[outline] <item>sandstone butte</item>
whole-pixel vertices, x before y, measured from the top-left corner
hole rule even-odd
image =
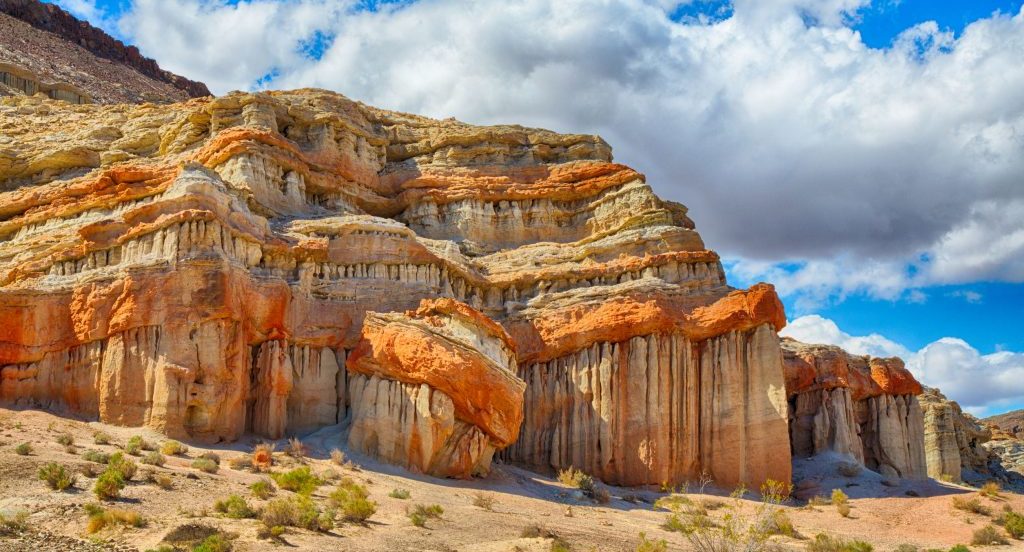
[[[610,147],[598,137],[508,126],[483,127],[376,109],[319,89],[195,99],[170,105],[71,105],[30,96],[0,99],[0,402],[56,410],[122,425],[151,427],[173,437],[204,442],[231,441],[248,432],[274,439],[340,423],[349,447],[423,473],[455,477],[486,473],[492,458],[546,472],[573,466],[614,485],[675,484],[707,472],[723,485],[792,479],[791,456],[838,449],[874,468],[908,478],[925,474],[918,385],[898,360],[857,359],[831,349],[805,348],[777,338],[786,316],[770,284],[739,290],[728,287],[718,255],[706,247],[682,205],[657,198],[641,173],[612,161]]]

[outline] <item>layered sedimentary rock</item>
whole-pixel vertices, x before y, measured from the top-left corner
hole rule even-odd
[[[86,22],[78,20],[56,5],[35,0],[0,0],[0,96],[14,94],[43,94],[72,103],[113,102],[170,102],[210,95],[206,86],[161,69],[154,60],[142,56],[134,46],[127,46]]]
[[[899,358],[880,358],[852,355],[835,346],[805,344],[783,337],[782,348],[785,361],[786,387],[790,403],[790,438],[793,456],[807,457],[826,452],[833,452],[846,455],[867,467],[888,477],[919,479],[927,476],[923,414],[918,399],[923,389]]]
[[[771,285],[736,291],[727,285],[717,254],[707,249],[681,205],[658,199],[640,173],[611,161],[610,147],[597,136],[561,134],[513,126],[479,127],[375,109],[322,90],[207,97],[173,105],[68,105],[37,98],[7,98],[0,105],[0,402],[40,405],[128,425],[145,424],[176,436],[228,441],[247,431],[271,437],[301,433],[338,421],[392,420],[392,434],[427,439],[431,453],[401,463],[437,473],[428,459],[448,455],[460,475],[477,469],[493,448],[507,461],[549,470],[576,465],[611,483],[674,483],[709,470],[724,484],[790,478],[786,386],[776,332],[786,320]],[[515,402],[481,408],[475,387],[432,379],[425,358],[383,357],[401,350],[374,345],[410,339],[423,320],[444,318],[436,301],[418,315],[422,299],[453,299],[477,311],[473,328],[502,327],[517,358],[506,377],[525,381],[521,427],[516,427]],[[446,343],[469,332],[441,325],[419,345]],[[497,352],[483,341],[466,346],[491,360]]]
[[[516,441],[522,421],[524,382],[515,375],[516,361],[513,341],[501,326],[463,303],[449,299],[423,300],[418,310],[405,313],[368,313],[364,321],[361,339],[348,358],[347,366],[350,376],[351,425],[348,442],[355,449],[428,474],[450,477],[467,477],[488,472],[493,453]]]

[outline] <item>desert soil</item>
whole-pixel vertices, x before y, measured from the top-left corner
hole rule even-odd
[[[570,545],[572,550],[635,551],[642,532],[651,540],[665,539],[669,550],[692,550],[684,535],[661,528],[669,514],[652,506],[664,493],[657,489],[608,488],[613,498],[606,504],[597,504],[550,477],[496,463],[489,476],[469,481],[440,480],[415,474],[348,453],[355,466],[338,466],[330,460],[330,449],[342,448],[339,428],[328,428],[302,440],[309,450],[307,458],[295,459],[276,452],[274,470],[281,471],[306,463],[315,473],[350,477],[366,485],[379,508],[366,524],[341,522],[327,534],[292,528],[277,541],[258,539],[258,519],[231,520],[215,512],[213,502],[237,493],[257,507],[264,502],[253,498],[247,486],[267,475],[231,469],[228,460],[251,452],[256,440],[251,438],[230,444],[205,447],[191,443],[186,456],[168,456],[165,467],[142,466],[118,500],[103,505],[140,512],[147,523],[141,528],[112,527],[87,535],[84,505],[98,503],[92,492],[94,479],[79,475],[75,488],[64,492],[51,491],[36,475],[39,467],[52,460],[77,471],[89,464],[82,456],[88,449],[116,453],[134,434],[156,443],[166,440],[153,431],[69,419],[41,411],[0,409],[0,513],[28,512],[28,531],[0,538],[0,551],[45,551],[144,550],[157,547],[171,530],[191,524],[209,526],[234,535],[234,550],[327,550],[536,551],[552,549],[552,538],[522,538],[524,529],[536,524]],[[829,461],[797,462],[797,476],[816,483],[811,492],[828,496],[835,487],[850,495],[851,515],[843,518],[832,505],[814,506],[795,500],[783,507],[799,535],[772,539],[785,549],[801,550],[818,533],[866,541],[882,552],[904,544],[947,550],[954,545],[971,541],[972,532],[992,522],[1005,506],[1024,513],[1024,496],[1003,492],[996,498],[981,497],[976,489],[934,481],[904,482],[892,488],[870,471],[853,477],[840,476]],[[687,488],[688,499],[712,505],[708,515],[719,523],[726,514],[749,519],[760,505],[756,496],[730,498],[731,489],[698,488],[696,482]],[[412,504],[441,504],[445,514],[422,528],[412,525],[405,511]],[[976,497],[993,511],[992,517],[953,509],[952,501],[955,496]],[[222,456],[221,469],[214,475],[191,468],[192,458],[211,451]],[[174,487],[167,491],[145,480],[146,469],[170,476]],[[70,453],[55,440],[63,432],[74,436],[77,452]],[[494,499],[491,511],[473,504],[479,492]],[[333,487],[328,483],[312,495],[322,505]],[[14,448],[25,441],[33,445],[31,455],[17,455]],[[407,501],[387,496],[394,489],[407,489],[411,496]],[[111,435],[110,445],[93,444],[96,431]],[[991,547],[998,550],[1024,549],[1023,542],[1011,540],[1011,546]]]

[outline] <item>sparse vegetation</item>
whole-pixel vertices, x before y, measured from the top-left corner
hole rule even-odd
[[[948,551],[951,552],[970,552],[970,550],[967,546],[962,544],[959,544],[954,546]]]
[[[495,500],[494,496],[483,492],[478,492],[474,494],[473,501],[473,505],[488,511],[493,511]]]
[[[295,458],[304,458],[308,452],[306,447],[298,437],[290,437],[285,448],[285,453]]]
[[[592,476],[570,466],[569,468],[559,471],[557,478],[560,483],[567,486],[576,488],[581,490],[584,495],[601,504],[605,504],[609,502],[611,497],[608,490],[598,485]]]
[[[252,456],[252,463],[254,468],[258,471],[268,471],[273,464],[273,457],[274,445],[266,443],[259,443],[254,448]]]
[[[192,552],[230,552],[232,549],[231,539],[222,533],[217,533],[206,538],[198,545],[192,549]]]
[[[111,455],[100,451],[94,450],[87,450],[82,456],[82,458],[88,461],[100,464],[107,464]]]
[[[20,444],[16,446],[14,450],[17,455],[26,456],[32,453],[33,449],[32,445],[26,442]]]
[[[133,511],[116,508],[105,508],[97,504],[87,504],[85,507],[86,512],[89,516],[86,531],[91,534],[96,533],[109,526],[116,525],[121,525],[127,527],[142,527],[146,524],[143,518],[139,513]]]
[[[112,469],[120,472],[125,481],[130,481],[134,476],[137,470],[137,465],[134,461],[126,457],[122,452],[117,452],[110,456],[107,463],[108,469]]]
[[[56,442],[66,447],[74,445],[74,437],[69,433],[61,433],[56,437]]]
[[[831,494],[831,504],[836,505],[844,504],[848,503],[848,496],[845,492],[840,489],[834,489]]]
[[[680,513],[679,528],[685,533],[692,548],[701,552],[742,550],[757,551],[764,550],[771,535],[796,535],[796,530],[781,505],[787,501],[793,487],[787,483],[768,480],[760,487],[761,503],[752,516],[744,516],[739,511],[726,513],[716,525],[707,515],[707,510],[703,504],[697,503],[688,507]],[[676,522],[670,517],[666,524],[671,525]]]
[[[304,496],[299,495],[276,499],[268,503],[263,509],[260,515],[260,519],[270,532],[276,532],[275,527],[298,527],[313,530],[328,530],[333,527],[333,520],[323,514],[310,499]],[[279,531],[278,535],[284,532]]]
[[[972,536],[971,544],[984,546],[993,545],[1005,545],[1010,543],[1003,535],[999,528],[994,525],[990,524],[975,531]]]
[[[265,500],[276,494],[276,490],[271,480],[267,479],[262,479],[250,485],[250,489],[253,495],[261,500]]]
[[[430,505],[417,504],[407,508],[407,515],[412,523],[418,527],[425,527],[428,520],[433,519],[440,519],[444,511],[442,507],[436,504]]]
[[[215,511],[224,514],[227,518],[240,519],[254,518],[257,514],[248,504],[244,498],[238,495],[230,495],[227,499],[219,500],[215,503],[214,507]]]
[[[111,442],[111,438],[106,432],[98,431],[93,434],[93,439],[95,444],[100,445],[107,445]]]
[[[313,474],[308,466],[302,466],[287,472],[270,474],[278,487],[282,489],[295,492],[299,494],[307,496],[317,489],[323,482]]]
[[[193,460],[191,464],[192,467],[201,471],[212,474],[217,472],[219,469],[218,463],[208,458],[200,457]]]
[[[148,443],[140,436],[137,435],[130,438],[126,443],[124,447],[124,452],[130,455],[139,456],[143,450],[147,450]]]
[[[28,512],[23,510],[19,510],[12,512],[0,511],[0,536],[8,536],[20,533],[28,529]]]
[[[807,552],[872,552],[874,549],[872,545],[866,542],[858,540],[849,540],[820,533],[807,546]]]
[[[410,498],[411,494],[407,489],[396,488],[391,491],[388,496],[392,498],[404,500]]]
[[[991,499],[999,498],[1000,494],[1001,488],[998,482],[993,481],[989,481],[982,485],[979,491],[981,495]]]
[[[94,492],[99,499],[104,500],[112,500],[118,498],[121,490],[125,487],[125,481],[121,473],[117,470],[107,468],[98,478],[94,485]]]
[[[252,458],[248,455],[243,455],[239,456],[236,456],[229,459],[229,468],[240,471],[253,469],[253,465]]]
[[[145,480],[159,487],[164,490],[173,490],[173,482],[171,477],[166,474],[160,474],[150,471],[146,475]]]
[[[351,521],[363,522],[371,517],[376,511],[376,503],[368,499],[369,493],[365,486],[360,485],[348,478],[344,478],[329,496],[329,500],[332,506],[338,509],[345,518]]]
[[[337,465],[342,466],[346,463],[346,456],[344,452],[336,448],[335,448],[330,451],[330,457],[332,462]]]
[[[653,540],[649,540],[644,532],[639,533],[639,542],[636,548],[636,552],[667,552],[668,548],[667,542],[663,539]]]
[[[1016,513],[1011,510],[1004,513],[1000,520],[1002,525],[1009,535],[1016,539],[1020,539],[1024,538],[1024,516]]]
[[[964,511],[985,516],[990,516],[992,513],[991,509],[987,506],[983,505],[977,498],[962,496],[955,496],[952,500],[952,504],[953,508]]]
[[[39,479],[45,481],[50,488],[54,490],[61,491],[73,486],[76,480],[76,476],[68,471],[65,467],[55,462],[51,462],[39,468],[38,475]]]
[[[148,465],[160,466],[164,466],[166,459],[164,455],[158,451],[150,451],[140,459],[141,463]]]
[[[186,454],[188,450],[187,446],[175,440],[169,440],[162,443],[160,449],[161,453],[168,456],[181,455]]]

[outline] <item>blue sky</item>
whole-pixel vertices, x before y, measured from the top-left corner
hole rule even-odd
[[[137,47],[167,69],[207,83],[216,94],[235,89],[325,87],[377,106],[482,124],[511,123],[602,135],[614,147],[616,159],[640,169],[660,196],[686,204],[708,246],[722,253],[731,285],[772,281],[783,298],[795,338],[834,343],[859,353],[902,355],[917,375],[980,414],[1024,405],[1024,187],[1024,14],[1021,0],[706,0],[498,1],[254,0],[240,3],[191,0],[62,0],[57,2]]]

